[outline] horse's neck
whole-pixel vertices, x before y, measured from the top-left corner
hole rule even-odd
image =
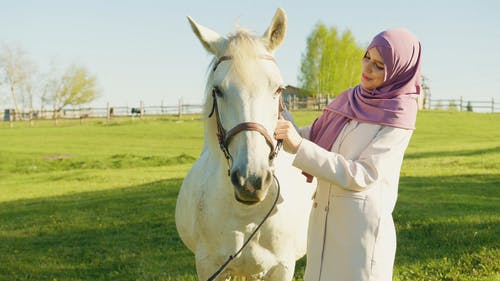
[[[215,118],[217,117],[213,116],[211,117],[206,117],[204,121],[204,145],[203,149],[208,151],[213,154],[214,157],[222,161],[220,156],[223,156],[222,151],[221,151],[217,136],[217,124]],[[222,160],[226,158],[222,157]]]
[[[218,174],[217,168],[225,172],[223,174],[227,176],[228,163],[220,147],[217,136],[217,127],[216,122],[213,115],[210,119],[207,117],[204,121],[204,141],[202,154],[204,154],[208,162],[207,165],[209,165],[210,169],[214,171]]]

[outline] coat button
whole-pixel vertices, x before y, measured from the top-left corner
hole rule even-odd
[[[318,204],[317,202],[314,202],[313,207],[316,208]]]
[[[328,212],[329,208],[327,205],[324,210],[326,211],[324,212]]]

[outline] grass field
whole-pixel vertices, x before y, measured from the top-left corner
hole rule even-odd
[[[196,280],[193,255],[182,245],[175,228],[174,213],[176,196],[183,177],[200,152],[203,136],[201,121],[189,116],[185,119],[165,118],[139,120],[119,119],[108,122],[101,120],[63,121],[56,128],[52,122],[38,122],[31,128],[26,123],[16,123],[12,129],[7,122],[0,124],[0,280]],[[423,112],[419,113],[417,127],[405,157],[401,178],[399,198],[394,215],[398,236],[398,249],[395,268],[395,280],[500,280],[500,141],[500,115],[451,112]],[[314,119],[318,112],[294,112],[298,124],[306,124]],[[306,262],[304,258],[297,263],[296,280],[301,280]]]

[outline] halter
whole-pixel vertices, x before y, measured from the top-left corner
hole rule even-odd
[[[217,124],[217,136],[220,147],[228,163],[228,177],[230,174],[230,168],[232,165],[232,157],[228,149],[231,139],[237,134],[243,131],[255,131],[260,133],[265,138],[266,142],[270,148],[270,152],[268,158],[271,163],[277,155],[282,146],[282,142],[280,139],[275,146],[272,138],[268,133],[264,126],[255,122],[246,122],[240,123],[228,131],[225,130],[220,119],[220,113],[218,107],[216,90],[212,89],[213,104],[210,114],[208,115],[209,119],[215,112],[215,116]],[[213,72],[221,62],[232,59],[232,56],[221,56],[214,65]],[[284,106],[282,97],[280,94],[278,107],[279,113],[279,118],[282,118],[281,114],[284,110]],[[275,61],[273,57],[268,55],[261,55],[260,58]]]

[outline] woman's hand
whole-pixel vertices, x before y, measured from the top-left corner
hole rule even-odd
[[[283,147],[285,151],[294,154],[296,153],[302,141],[302,137],[298,133],[291,122],[286,120],[278,120],[277,126],[274,133],[274,138],[277,140],[283,140]]]

